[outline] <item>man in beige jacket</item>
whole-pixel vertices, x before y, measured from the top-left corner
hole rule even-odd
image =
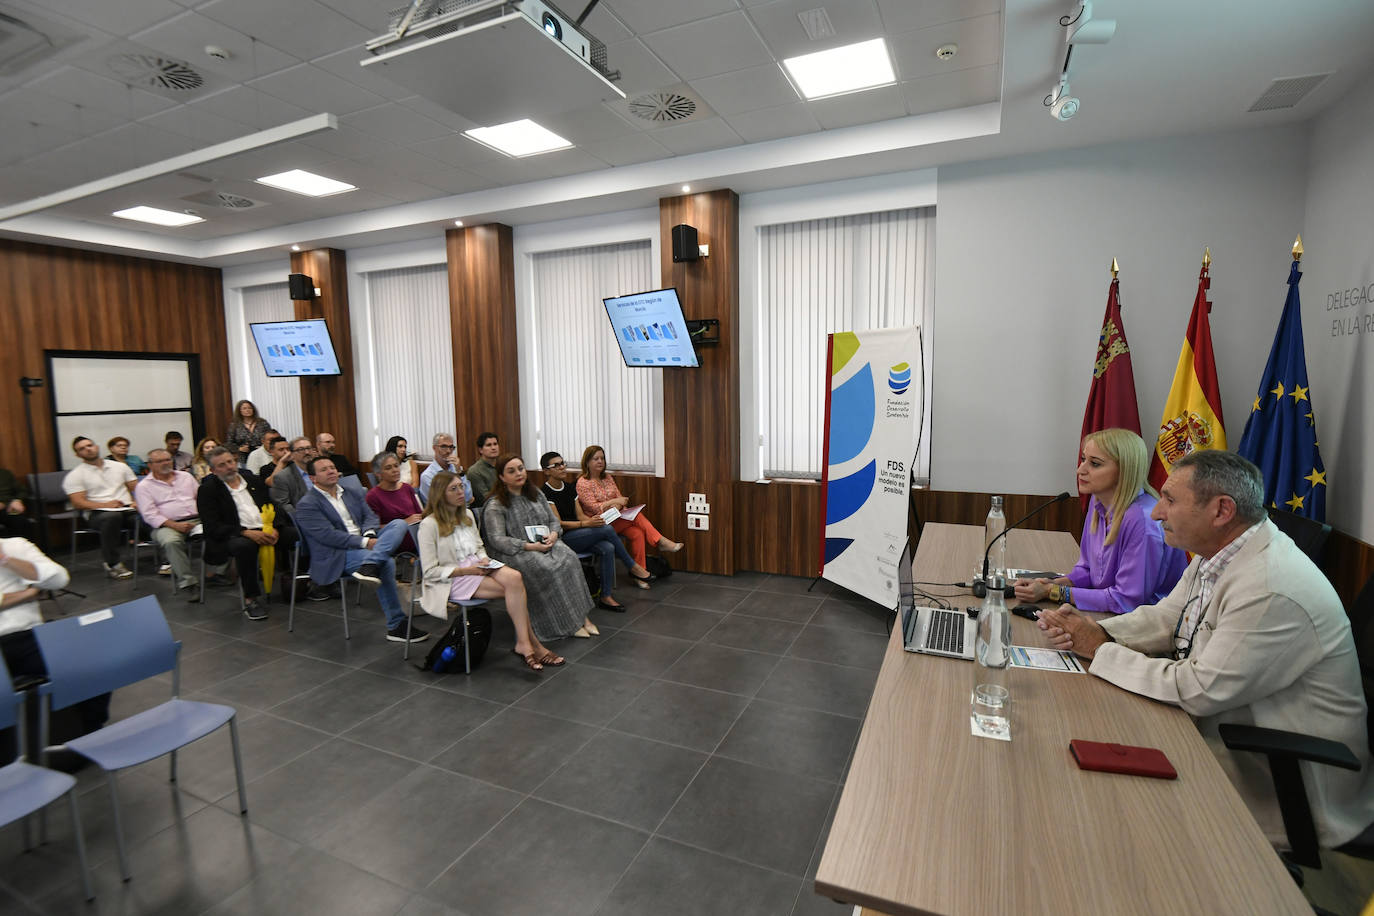
[[[1090,673],[1135,693],[1178,706],[1190,714],[1271,842],[1287,846],[1266,760],[1258,754],[1227,751],[1218,737],[1218,724],[1232,722],[1286,730],[1344,742],[1363,764],[1359,772],[1303,763],[1304,778],[1321,845],[1334,848],[1360,835],[1374,824],[1374,789],[1366,728],[1366,706],[1350,625],[1335,591],[1320,570],[1266,517],[1260,469],[1232,452],[1210,450],[1191,453],[1174,465],[1152,517],[1162,522],[1166,543],[1196,554],[1174,590],[1163,601],[1097,624],[1068,606],[1042,612],[1040,624],[1055,645],[1091,660]]]

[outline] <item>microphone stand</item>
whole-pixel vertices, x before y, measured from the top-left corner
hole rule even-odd
[[[1012,530],[1051,506],[1067,500],[1071,498],[1070,492],[1064,491],[1049,501],[1036,508],[1013,524],[1008,526],[987,544],[982,567],[982,580],[973,584],[972,589],[974,596],[980,599],[986,597],[988,589],[989,558],[991,549],[998,539],[1005,537]],[[1007,587],[1006,597],[1012,597],[1014,593],[1009,592],[1011,587]]]

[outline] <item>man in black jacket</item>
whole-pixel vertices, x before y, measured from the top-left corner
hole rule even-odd
[[[284,569],[287,554],[296,541],[297,533],[288,514],[277,506],[271,534],[263,531],[261,508],[271,503],[269,492],[252,473],[238,468],[236,455],[227,448],[221,447],[212,451],[209,457],[212,473],[203,480],[197,495],[197,503],[206,541],[206,564],[223,563],[231,556],[235,559],[244,597],[244,613],[250,620],[262,620],[268,617],[265,601],[261,598],[262,586],[258,560],[260,547],[276,545],[278,569]]]

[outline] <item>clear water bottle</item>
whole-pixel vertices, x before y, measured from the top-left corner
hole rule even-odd
[[[1006,537],[998,537],[1006,530],[1006,522],[1003,510],[1003,497],[993,495],[991,508],[985,522],[985,552],[995,537],[999,538],[989,551],[987,571],[989,579],[997,577],[1006,578]]]
[[[1006,606],[1004,597],[1005,579],[999,576],[990,575],[987,592],[978,616],[975,658],[980,670],[980,681],[989,680],[996,683],[997,678],[984,678],[984,669],[1002,670],[1008,666],[1010,660],[1011,628],[1010,615]]]

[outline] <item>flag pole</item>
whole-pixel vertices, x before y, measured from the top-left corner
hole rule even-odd
[[[1299,233],[1292,248],[1292,257],[1295,262],[1300,262],[1304,252],[1300,233]]]

